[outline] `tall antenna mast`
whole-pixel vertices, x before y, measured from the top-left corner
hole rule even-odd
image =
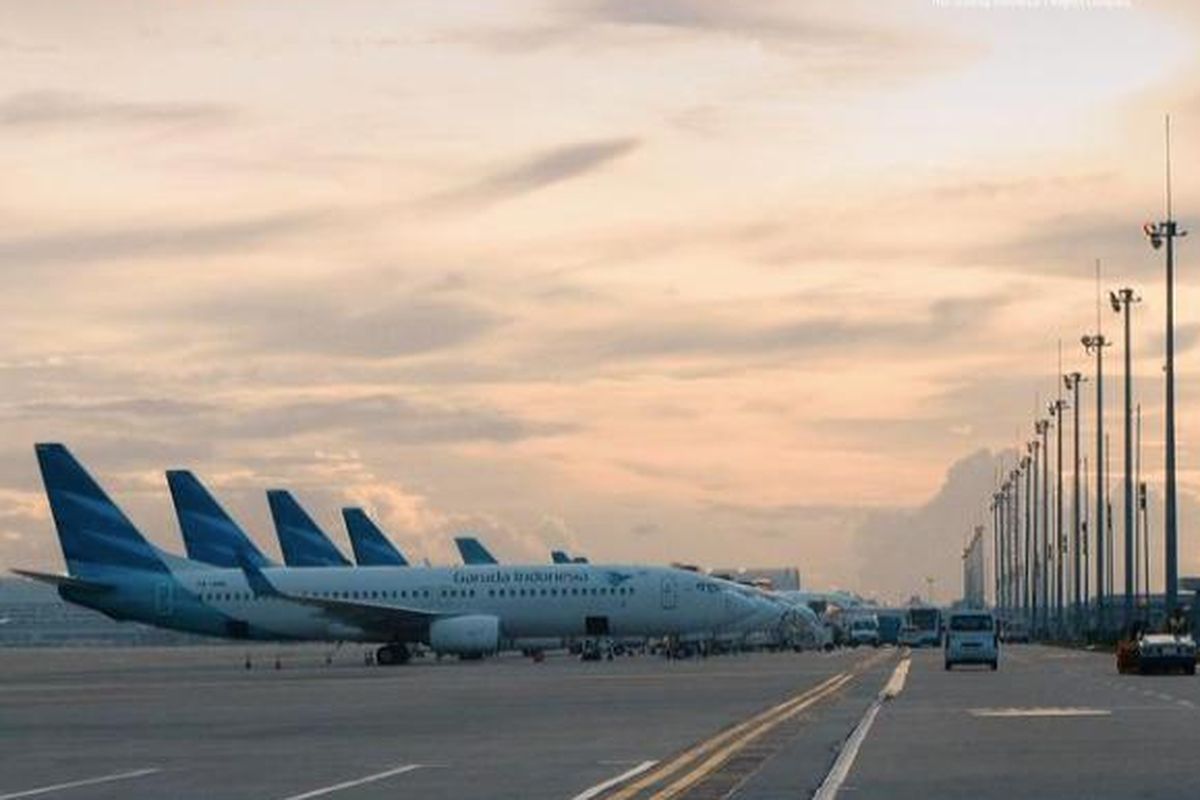
[[[1169,220],[1173,219],[1172,214],[1171,158],[1170,147],[1170,116],[1169,113],[1165,115],[1165,174],[1166,210],[1166,218]]]

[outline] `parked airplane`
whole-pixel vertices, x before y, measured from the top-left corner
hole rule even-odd
[[[500,563],[476,537],[455,537],[454,540],[464,564],[471,565],[494,565]]]
[[[267,494],[270,509],[286,565],[296,567],[350,566],[351,562],[344,556],[289,492],[285,490],[269,490]]]
[[[673,568],[613,565],[468,566],[451,568],[333,567],[314,569],[257,566],[239,550],[240,569],[218,568],[174,556],[149,543],[62,444],[37,444],[35,450],[69,574],[65,575],[14,569],[17,574],[54,585],[64,599],[121,620],[133,620],[175,630],[239,639],[382,642],[376,657],[382,665],[406,661],[411,643],[424,643],[438,651],[474,658],[497,651],[503,639],[530,637],[676,636],[689,631],[723,628],[755,610],[740,594],[724,590],[716,580]]]
[[[188,558],[221,567],[239,567],[239,551],[253,564],[259,567],[275,565],[261,551],[219,504],[192,472],[185,470],[169,470],[166,475]]]
[[[399,550],[367,515],[362,508],[343,508],[342,512],[348,535],[351,541],[356,563],[360,566],[408,566],[409,562]]]

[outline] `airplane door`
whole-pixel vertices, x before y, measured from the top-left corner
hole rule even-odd
[[[675,579],[670,577],[663,577],[661,585],[661,596],[662,608],[668,610],[675,609],[677,605],[678,594]]]
[[[156,613],[160,616],[170,616],[173,612],[173,586],[169,583],[161,583],[156,586],[155,597],[155,605]]]

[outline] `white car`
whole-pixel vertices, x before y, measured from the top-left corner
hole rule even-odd
[[[959,611],[950,613],[947,625],[944,650],[945,656],[945,669],[950,670],[956,664],[976,663],[989,665],[993,671],[998,668],[998,633],[994,617],[986,611]]]

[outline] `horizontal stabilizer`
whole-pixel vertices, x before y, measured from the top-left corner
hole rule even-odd
[[[11,569],[13,573],[26,578],[58,587],[65,587],[79,591],[101,593],[111,591],[116,587],[110,584],[78,578],[66,575],[21,569]]]

